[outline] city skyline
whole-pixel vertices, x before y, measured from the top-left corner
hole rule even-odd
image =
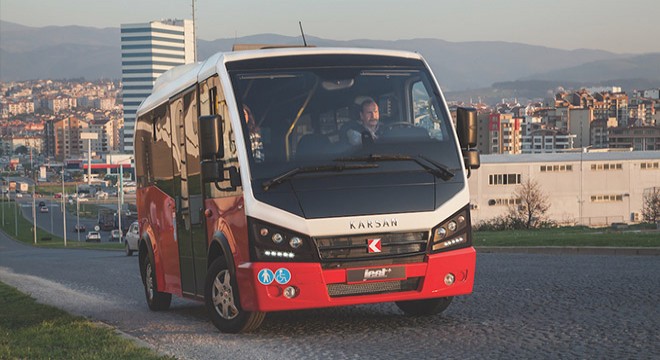
[[[633,54],[660,52],[660,43],[651,40],[660,10],[660,2],[649,0],[632,0],[624,4],[612,1],[587,0],[578,2],[563,0],[540,4],[519,0],[507,0],[485,3],[474,0],[451,3],[418,0],[408,3],[390,0],[335,1],[323,4],[291,0],[277,2],[258,0],[225,3],[196,0],[197,38],[211,40],[267,33],[295,36],[301,34],[297,21],[302,21],[306,35],[336,40],[366,39],[381,40],[397,40],[419,38],[433,38],[454,42],[477,41],[503,41],[570,50],[577,49],[594,49]],[[35,0],[5,0],[0,3],[0,20],[34,27],[75,25],[101,28],[118,27],[124,23],[137,23],[166,18],[192,19],[192,1],[184,0],[164,3],[156,0],[102,2],[95,0],[63,0],[56,2],[46,2]]]

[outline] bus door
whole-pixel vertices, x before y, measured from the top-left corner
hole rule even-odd
[[[203,205],[200,158],[198,134],[196,92],[192,89],[170,101],[170,111],[173,119],[172,128],[175,197],[176,201],[176,239],[178,244],[181,279],[181,287],[183,294],[188,296],[203,297],[204,293],[203,287],[206,274],[206,256],[207,251],[205,230],[202,223],[203,219]]]

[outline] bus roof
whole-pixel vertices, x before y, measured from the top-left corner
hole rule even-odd
[[[171,97],[192,86],[200,80],[206,79],[216,73],[218,64],[234,61],[274,57],[305,55],[374,55],[421,59],[421,56],[417,53],[405,51],[355,48],[328,48],[306,47],[293,47],[291,48],[284,48],[222,52],[216,53],[203,62],[177,66],[162,74],[156,81],[151,95],[144,100],[138,109],[136,116],[138,117],[165,102]]]

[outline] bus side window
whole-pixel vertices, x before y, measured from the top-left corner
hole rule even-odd
[[[234,166],[238,172],[240,169],[238,159],[236,142],[232,124],[231,125],[229,110],[218,77],[215,76],[205,81],[208,85],[209,99],[210,107],[200,105],[200,115],[208,115],[219,114],[223,120],[223,130],[224,156],[222,160],[223,167],[227,169]],[[205,193],[209,196],[214,198],[223,197],[239,196],[243,193],[241,185],[232,190],[231,181],[229,179],[216,183],[205,183]]]
[[[437,104],[435,104],[430,100],[432,97],[428,92],[425,85],[422,81],[418,81],[413,84],[411,92],[412,96],[413,120],[415,126],[423,127],[428,131],[431,137],[439,140],[443,140],[442,124],[438,113]]]

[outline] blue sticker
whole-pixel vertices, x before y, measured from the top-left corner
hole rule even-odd
[[[259,282],[264,285],[268,285],[272,283],[274,279],[274,275],[272,271],[270,269],[264,268],[259,272],[257,277]]]
[[[280,268],[276,270],[275,275],[275,279],[278,283],[283,285],[288,283],[291,279],[291,274],[289,270],[285,268]]]

